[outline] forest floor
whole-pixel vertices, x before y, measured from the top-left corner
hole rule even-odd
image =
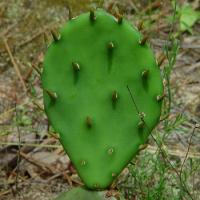
[[[37,0],[0,0],[0,7],[0,200],[25,199],[32,200],[36,199],[47,200],[55,198],[59,193],[72,187],[82,185],[81,181],[67,156],[63,150],[56,135],[49,134],[49,126],[47,118],[40,108],[43,104],[40,78],[30,65],[42,66],[43,59],[46,49],[46,44],[44,40],[45,33],[50,40],[50,29],[59,29],[68,19],[68,12],[70,7],[73,17],[88,10],[93,6],[99,5],[106,9],[114,2],[113,10],[120,10],[133,25],[137,25],[140,21],[144,21],[144,33],[149,35],[151,44],[157,57],[168,43],[170,33],[177,39],[179,46],[178,54],[170,76],[171,92],[171,112],[167,119],[162,122],[153,133],[167,154],[168,158],[174,165],[176,170],[166,171],[171,167],[164,165],[166,169],[164,174],[177,174],[176,181],[170,184],[170,176],[166,176],[166,185],[160,188],[160,169],[146,176],[155,179],[153,183],[139,171],[140,178],[146,180],[143,190],[136,184],[136,176],[132,177],[137,170],[133,167],[127,167],[117,180],[113,187],[121,190],[128,199],[192,199],[196,200],[200,199],[200,129],[195,125],[200,123],[200,22],[198,21],[186,31],[181,31],[180,22],[181,8],[188,3],[182,0],[178,1],[178,17],[172,22],[174,10],[170,1],[142,1],[126,0],[120,1],[104,0],[106,1],[76,0],[47,0],[43,1]],[[154,140],[150,138],[148,147],[139,154],[134,160],[136,166],[145,165],[145,160],[142,164],[142,158],[150,158],[153,164],[149,165],[148,169],[158,166],[157,161],[163,161],[160,157],[162,153]],[[200,5],[198,0],[188,2],[193,10],[200,10]],[[147,197],[148,190],[157,196]],[[166,59],[160,70],[168,64]],[[162,190],[162,198],[158,196]],[[159,180],[159,192],[158,189],[158,178]],[[182,181],[186,184],[182,185]]]

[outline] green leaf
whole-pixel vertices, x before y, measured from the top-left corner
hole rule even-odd
[[[182,32],[187,31],[189,31],[191,34],[192,30],[191,28],[200,18],[200,13],[199,11],[195,11],[192,7],[191,5],[187,4],[183,5],[183,6],[180,11],[180,28]]]

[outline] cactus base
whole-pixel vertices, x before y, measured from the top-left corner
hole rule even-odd
[[[63,193],[54,200],[118,200],[114,197],[106,197],[106,192],[104,191],[93,191],[82,188],[74,188],[69,191]],[[121,197],[120,199],[122,200]]]

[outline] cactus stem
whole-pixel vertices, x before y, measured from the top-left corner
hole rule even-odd
[[[57,98],[57,94],[54,92],[52,92],[46,89],[43,90],[49,95],[49,96],[52,100],[56,100]]]
[[[96,19],[96,18],[94,10],[92,10],[94,9],[90,10],[90,19],[93,23]]]
[[[54,41],[57,42],[58,42],[60,38],[54,30],[51,30],[51,34],[53,38]]]
[[[149,75],[149,70],[144,70],[142,73],[142,77],[143,79],[147,79]]]
[[[92,119],[88,116],[86,119],[86,124],[88,128],[91,128],[92,126]]]
[[[161,95],[157,95],[156,100],[159,102],[163,100],[165,96],[165,94]]]
[[[113,148],[109,148],[108,151],[108,155],[112,155],[114,153],[114,149]]]
[[[114,91],[112,94],[112,102],[115,103],[118,99],[118,95],[117,91]]]
[[[164,53],[163,53],[158,57],[157,61],[157,65],[160,67],[163,63],[166,57]]]
[[[109,42],[108,45],[108,50],[111,51],[113,50],[115,46],[113,42]]]
[[[81,166],[85,166],[86,165],[86,161],[84,160],[81,161]]]
[[[80,65],[78,63],[72,62],[72,66],[75,73],[76,72],[80,71]]]
[[[140,42],[140,45],[143,45],[141,46],[145,45],[148,39],[148,36],[144,36]]]

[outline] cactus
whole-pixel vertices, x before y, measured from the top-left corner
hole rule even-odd
[[[104,192],[99,192],[86,190],[83,188],[74,188],[69,191],[63,193],[58,197],[54,200],[118,200],[114,197],[107,197],[106,193]],[[120,200],[123,200],[123,198],[120,198]]]
[[[103,189],[108,187],[138,151],[140,145],[145,143],[152,130],[159,121],[163,96],[163,89],[162,80],[160,75],[159,64],[154,57],[152,50],[147,44],[147,37],[143,37],[136,28],[131,26],[122,16],[115,17],[99,9],[81,15],[68,21],[61,30],[59,38],[53,31],[52,33],[54,41],[49,47],[46,54],[44,62],[44,68],[42,74],[42,86],[44,90],[44,102],[45,110],[50,122],[54,128],[60,135],[60,140],[64,148],[77,170],[79,175],[87,187],[91,189]]]

